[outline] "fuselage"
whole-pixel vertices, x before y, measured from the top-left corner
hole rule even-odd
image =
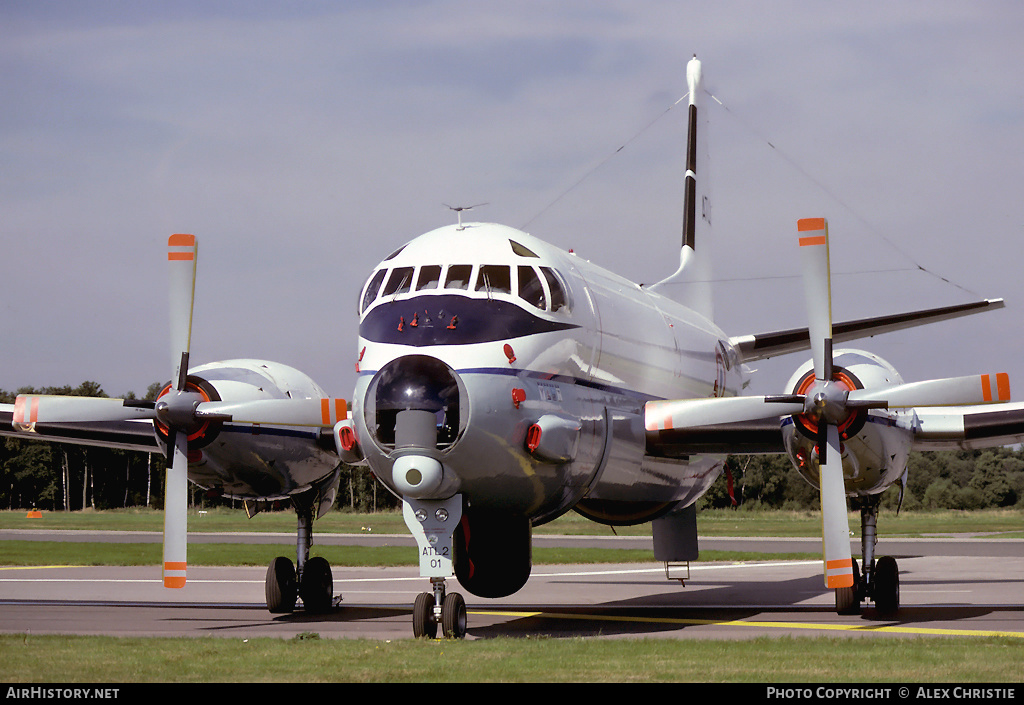
[[[518,230],[499,225],[474,223],[437,229],[412,241],[375,267],[360,295],[360,337],[352,418],[361,447],[376,476],[399,495],[392,469],[404,445],[396,437],[396,412],[413,407],[436,414],[436,448],[430,449],[442,473],[429,492],[441,497],[461,492],[469,505],[529,516],[536,525],[582,502],[671,506],[696,500],[717,477],[722,458],[694,456],[683,460],[661,460],[645,456],[643,405],[651,399],[734,396],[743,383],[726,335],[709,321],[675,302]]]

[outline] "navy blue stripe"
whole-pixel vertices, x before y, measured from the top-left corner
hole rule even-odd
[[[578,328],[578,325],[546,320],[508,301],[473,298],[466,296],[446,294],[419,296],[408,299],[379,304],[364,316],[359,329],[361,336],[369,341],[420,347],[439,345],[461,345],[512,339],[540,333]]]
[[[665,398],[625,388],[617,387],[587,380],[567,375],[563,375],[511,368],[497,367],[481,367],[479,368],[465,368],[456,370],[458,375],[475,374],[487,374],[516,377],[527,377],[538,381],[572,385],[620,395],[642,401],[661,400]],[[374,376],[378,370],[360,370],[360,376]]]

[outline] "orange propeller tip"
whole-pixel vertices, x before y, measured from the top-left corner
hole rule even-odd
[[[186,582],[186,577],[187,563],[183,561],[164,561],[164,569],[163,582],[165,588],[181,588],[185,586]]]
[[[826,226],[826,219],[822,217],[810,218],[799,219],[797,224],[798,232],[824,230]]]

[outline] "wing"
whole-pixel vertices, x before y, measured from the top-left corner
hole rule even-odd
[[[778,454],[785,453],[780,417],[749,421],[688,427],[648,428],[646,434],[646,454],[653,457],[678,458],[701,454],[726,455]]]
[[[915,409],[916,417],[914,428],[913,450],[977,449],[1024,442],[1024,403],[1008,403],[991,406],[973,407],[936,407],[924,409]]]
[[[958,407],[915,407],[912,449],[917,451],[970,450],[1024,443],[1024,403],[1003,403],[993,405]],[[785,453],[782,435],[781,417],[759,420],[703,426],[647,429],[647,454],[655,457],[678,458],[696,454],[739,455]]]
[[[971,303],[930,309],[832,324],[832,343],[841,343],[895,331],[1004,308],[1003,299],[987,299]],[[787,330],[732,337],[730,342],[738,352],[742,361],[754,361],[788,353],[804,351],[811,348],[809,328],[797,328]]]

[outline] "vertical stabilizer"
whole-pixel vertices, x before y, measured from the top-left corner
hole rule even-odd
[[[650,287],[660,293],[684,304],[710,319],[713,313],[710,260],[707,244],[711,223],[710,201],[708,193],[708,172],[706,115],[701,105],[703,94],[701,62],[695,56],[687,64],[687,80],[689,95],[682,235],[679,267],[674,274]],[[701,247],[698,252],[698,241]]]

